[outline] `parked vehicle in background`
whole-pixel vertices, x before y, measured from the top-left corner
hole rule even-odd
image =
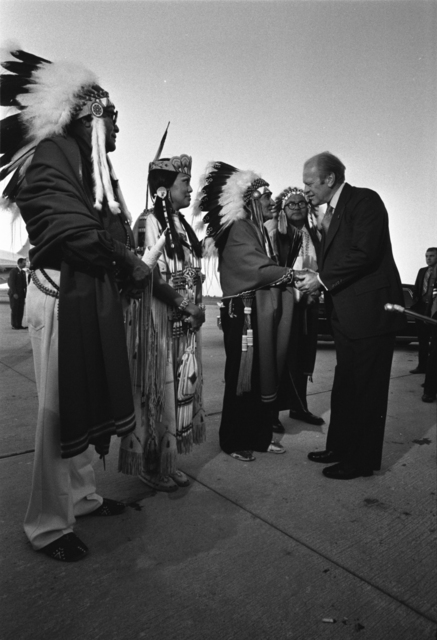
[[[320,297],[318,327],[318,342],[329,341],[334,341],[330,330],[329,323],[326,314],[323,292]],[[403,331],[396,336],[396,341],[404,343],[417,342],[417,336],[416,323],[414,319],[406,316],[406,325]],[[413,291],[414,285],[408,284],[403,284],[404,306],[408,310],[412,304]]]
[[[8,281],[9,273],[12,267],[0,267],[0,301],[6,300],[5,301],[9,302],[8,292],[9,288],[7,283]]]

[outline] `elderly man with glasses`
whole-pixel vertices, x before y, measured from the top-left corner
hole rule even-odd
[[[318,301],[319,296],[302,294],[298,289],[294,289],[295,301],[290,340],[285,370],[282,379],[278,403],[278,410],[289,410],[289,417],[315,425],[323,425],[324,419],[309,412],[307,402],[307,387],[308,379],[312,379],[316,357],[317,343]],[[320,234],[317,228],[316,218],[309,205],[302,190],[295,187],[287,187],[276,199],[277,221],[276,229],[269,234],[278,257],[279,264],[299,270],[308,269],[317,272],[317,257],[320,245]],[[284,428],[277,415],[274,424],[274,431],[283,432]]]

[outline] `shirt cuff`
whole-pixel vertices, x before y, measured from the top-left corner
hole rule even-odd
[[[325,286],[320,277],[318,273],[317,275],[317,279],[322,286],[323,286],[326,291],[328,291],[328,288]]]

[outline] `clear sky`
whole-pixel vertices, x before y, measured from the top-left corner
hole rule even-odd
[[[399,0],[207,1],[54,0],[50,1],[1,0],[0,9],[0,41],[16,40],[23,49],[51,60],[67,59],[82,62],[96,73],[119,110],[120,135],[112,160],[134,219],[145,206],[147,169],[168,121],[172,121],[164,152],[171,155],[187,153],[193,156],[193,186],[196,191],[199,178],[209,160],[222,160],[243,169],[254,169],[270,182],[274,195],[287,186],[302,186],[302,165],[307,158],[326,149],[339,156],[346,166],[346,178],[349,183],[374,189],[380,194],[388,209],[395,258],[404,282],[413,282],[428,246],[437,246],[436,186],[437,24],[437,1]],[[0,248],[11,249],[3,224],[0,228]]]

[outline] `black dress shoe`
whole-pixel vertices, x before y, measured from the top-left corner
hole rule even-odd
[[[428,403],[434,402],[436,400],[436,396],[435,394],[433,395],[425,393],[422,396],[422,401]]]
[[[312,461],[327,464],[341,461],[341,456],[335,452],[331,451],[323,450],[325,451],[320,451],[310,452],[308,455],[308,459]]]
[[[425,374],[426,372],[427,371],[418,367],[410,371],[410,373],[413,374]]]
[[[60,537],[53,542],[39,550],[42,553],[53,559],[65,562],[75,562],[85,557],[88,553],[88,547],[72,532]]]
[[[89,513],[88,515],[93,516],[111,516],[118,515],[124,512],[126,508],[125,504],[121,502],[111,499],[103,498],[102,504],[95,510]]]
[[[324,419],[315,415],[308,411],[304,412],[297,412],[290,409],[289,417],[295,419],[300,420],[309,424],[320,426],[325,423]]]
[[[371,469],[360,467],[350,467],[346,466],[342,463],[338,463],[330,467],[324,468],[322,472],[324,476],[333,479],[338,479],[345,480],[354,479],[361,476],[368,477],[373,475],[373,470]]]

